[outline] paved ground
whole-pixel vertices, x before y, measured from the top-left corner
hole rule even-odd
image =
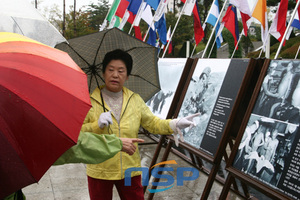
[[[87,180],[85,172],[86,168],[84,164],[67,164],[60,166],[52,166],[38,183],[26,187],[23,190],[28,200],[64,200],[68,199],[77,200],[88,200],[89,198]],[[154,198],[156,200],[193,200],[200,199],[204,187],[207,179],[207,175],[200,172],[199,178],[194,181],[189,181],[185,182],[184,186],[178,186],[176,185],[170,189],[162,192],[155,193]],[[142,166],[149,167],[157,144],[150,144],[148,145],[140,145],[140,149],[142,161]],[[218,198],[223,186],[216,182],[215,182],[208,198],[211,200],[219,199]],[[177,156],[171,153],[168,160],[176,160],[179,167],[190,167],[190,165]],[[235,195],[230,193],[227,199],[242,199]],[[119,198],[117,193],[114,188],[114,200],[118,200]],[[149,194],[147,191],[145,194],[145,199],[147,199]],[[177,174],[171,173],[174,178]],[[162,148],[161,154],[165,151]],[[150,141],[147,137],[146,140]]]

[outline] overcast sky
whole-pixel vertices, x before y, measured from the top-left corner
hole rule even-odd
[[[55,4],[58,5],[60,10],[62,11],[63,9],[63,0],[38,0],[38,7],[40,9],[39,7],[53,7]],[[90,5],[92,3],[97,4],[98,0],[76,0],[76,8],[77,10],[83,6]],[[69,9],[69,6],[74,5],[74,0],[65,0],[66,7],[66,11],[70,10]],[[26,0],[34,4],[35,0]],[[113,2],[113,0],[109,0],[109,2]]]
[[[38,6],[45,7],[51,7],[55,4],[58,5],[60,10],[64,9],[63,8],[63,0],[38,0]],[[81,8],[83,6],[88,5],[92,3],[97,4],[98,0],[76,0],[76,5],[77,9]],[[65,0],[66,6],[67,11],[69,7],[69,6],[74,4],[74,0]],[[251,9],[256,1],[257,0],[248,0],[250,8]],[[30,2],[35,2],[35,0],[26,0]],[[114,0],[109,0],[110,5],[113,1]]]

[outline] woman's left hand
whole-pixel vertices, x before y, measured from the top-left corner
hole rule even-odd
[[[122,140],[123,147],[122,145],[122,149],[121,151],[125,152],[130,155],[133,155],[135,152],[137,147],[133,144],[136,143],[134,142],[141,143],[145,141],[143,139],[133,138],[120,138],[121,142]]]

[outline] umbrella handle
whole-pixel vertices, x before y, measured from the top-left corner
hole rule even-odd
[[[102,92],[99,87],[100,92],[100,96],[102,104],[103,110],[104,112],[109,111],[104,105],[104,100],[103,99]]]

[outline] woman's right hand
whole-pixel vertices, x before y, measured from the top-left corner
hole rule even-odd
[[[143,139],[133,138],[120,138],[120,141],[121,139],[123,146],[122,144],[122,149],[121,151],[125,152],[130,155],[133,155],[135,152],[137,147],[133,144],[136,143],[134,142],[141,143],[145,141]]]

